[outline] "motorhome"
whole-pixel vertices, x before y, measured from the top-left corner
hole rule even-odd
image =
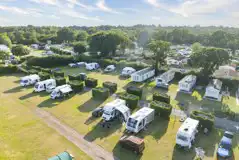
[[[126,67],[122,70],[121,75],[122,76],[128,77],[132,75],[130,74],[132,74],[137,71],[133,68],[131,67]]]
[[[193,75],[189,75],[185,76],[182,80],[179,81],[179,86],[178,91],[184,92],[191,93],[191,92],[193,88],[196,84],[196,81],[197,77]]]
[[[203,97],[216,100],[221,101],[222,94],[221,93],[222,83],[221,81],[217,79],[213,79],[208,85],[206,89],[205,96]]]
[[[199,121],[191,118],[187,118],[180,127],[177,133],[176,138],[176,144],[181,147],[185,147],[189,149],[192,147],[192,144],[195,140],[196,135],[198,132]]]
[[[103,109],[103,113],[102,117],[104,120],[105,121],[110,121],[118,117],[124,119],[122,120],[126,122],[128,118],[130,115],[130,110],[126,105],[126,101],[121,99],[117,99],[111,102],[106,104]]]
[[[175,75],[175,71],[171,70],[170,70],[166,72],[165,72],[159,76],[155,78],[157,79],[155,79],[156,81],[156,86],[159,87],[168,88],[169,86],[169,81],[170,83],[173,79]]]
[[[145,126],[154,120],[154,116],[155,112],[154,109],[148,108],[149,107],[144,107],[142,108],[135,113],[130,116],[127,121],[126,126],[126,130],[130,132],[137,133],[143,129],[145,128]]]
[[[27,86],[35,84],[35,83],[40,81],[40,77],[36,74],[34,74],[32,75],[26,76],[21,78],[20,83],[21,86]]]
[[[36,83],[34,87],[34,91],[37,92],[45,91],[46,90],[49,94],[52,90],[53,91],[54,88],[56,88],[56,80],[54,79],[49,79],[47,80],[41,81]]]
[[[143,69],[133,73],[131,76],[131,80],[134,82],[142,82],[148,79],[153,77],[155,74],[155,69],[150,68],[147,68]]]
[[[85,65],[87,70],[95,70],[100,68],[99,64],[97,63],[88,63],[86,64]]]
[[[104,70],[104,72],[111,72],[115,71],[116,67],[113,65],[108,65]]]
[[[63,98],[64,97],[68,95],[73,91],[70,85],[66,84],[66,85],[59,86],[54,89],[51,94],[51,99]]]

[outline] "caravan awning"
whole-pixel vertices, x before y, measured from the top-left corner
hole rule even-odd
[[[64,93],[68,93],[72,91],[73,90],[69,87],[66,87],[59,90],[64,94]]]

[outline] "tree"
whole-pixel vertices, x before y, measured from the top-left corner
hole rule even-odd
[[[154,57],[153,57],[155,60],[155,68],[156,76],[158,73],[158,65],[161,64],[159,65],[163,65],[165,64],[165,60],[167,56],[167,51],[169,51],[170,47],[171,44],[169,42],[158,40],[152,40],[148,45],[149,50],[153,52],[154,53]]]
[[[24,39],[24,44],[28,45],[38,43],[38,38],[37,40],[36,32],[34,31],[27,31],[29,32],[25,32],[24,35],[25,41]]]
[[[20,56],[22,56],[30,54],[30,50],[26,47],[22,45],[17,45],[13,47],[12,50],[13,55]]]
[[[86,41],[88,37],[88,33],[85,31],[80,31],[77,33],[76,40],[79,41]]]
[[[201,50],[202,49],[202,45],[199,43],[197,42],[193,44],[192,47],[191,47],[193,52],[197,52]]]
[[[74,51],[80,54],[86,52],[86,44],[82,42],[77,42],[79,43],[74,44]]]
[[[0,60],[4,60],[7,59],[7,58],[10,54],[10,52],[0,50]]]
[[[9,47],[10,49],[12,47],[12,43],[10,39],[7,35],[6,33],[2,33],[4,34],[0,34],[0,44],[3,44]]]
[[[57,40],[59,43],[66,42],[66,43],[71,42],[75,40],[76,35],[74,31],[75,30],[73,30],[69,28],[65,27],[61,29],[57,32]]]
[[[149,33],[148,31],[141,31],[139,34],[138,38],[138,42],[139,46],[145,46],[148,42],[150,38]]]

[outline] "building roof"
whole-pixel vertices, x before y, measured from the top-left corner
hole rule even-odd
[[[180,125],[179,132],[181,133],[188,134],[186,135],[191,135],[195,130],[198,126],[199,125],[199,121],[191,118],[187,118],[181,126]]]
[[[169,71],[165,72],[159,76],[155,78],[158,79],[167,79],[168,75],[173,74],[175,74],[175,71],[171,70],[167,70]]]
[[[155,71],[155,70],[149,67],[147,68],[145,68],[134,73],[133,75],[142,75],[146,73],[151,71]]]
[[[185,76],[181,81],[180,79],[179,83],[188,83],[186,84],[190,83],[194,83],[194,81],[195,81],[197,77],[194,75],[189,75]]]
[[[49,160],[73,160],[73,159],[69,153],[65,151],[66,152],[63,152],[55,156],[48,159]]]
[[[209,83],[208,87],[212,87],[218,90],[221,90],[222,84],[222,82],[221,81],[217,79],[214,79]]]
[[[1,44],[0,45],[0,49],[1,51],[5,51],[10,52],[10,50],[8,46]]]
[[[153,109],[146,107],[144,107],[142,108],[130,116],[130,118],[134,119],[139,121],[151,113],[154,112],[154,109]]]

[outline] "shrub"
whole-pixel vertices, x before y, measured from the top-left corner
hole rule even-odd
[[[117,84],[112,82],[104,82],[103,85],[104,88],[108,88],[109,89],[111,93],[115,93],[117,90]]]
[[[50,74],[45,72],[40,72],[39,75],[41,80],[45,80],[50,79]]]
[[[10,65],[6,66],[0,66],[0,74],[6,74],[17,73],[18,71],[17,67],[14,65]]]
[[[79,74],[77,75],[69,75],[68,78],[69,76],[69,80],[75,80],[84,81],[84,79],[83,75]]]
[[[41,67],[39,66],[32,66],[31,68],[38,71],[41,71]]]
[[[12,51],[13,55],[20,56],[22,56],[30,54],[30,50],[26,47],[25,46],[20,44],[21,45],[17,45],[12,47]]]
[[[56,82],[57,86],[60,86],[66,84],[66,79],[63,77],[55,77]]]
[[[85,83],[86,87],[93,88],[97,86],[98,84],[98,80],[93,78],[87,78],[85,81]]]
[[[62,71],[57,71],[53,72],[54,77],[64,77],[64,72]]]
[[[214,115],[210,114],[211,113],[207,113],[200,111],[192,111],[190,115],[191,118],[199,120],[200,124],[203,128],[206,128],[210,130],[213,128],[214,124],[214,117],[215,119]]]
[[[93,98],[97,100],[104,100],[108,98],[110,94],[110,92],[108,88],[105,88],[99,87],[97,88],[93,88],[92,93]]]
[[[170,104],[170,96],[167,95],[167,94],[156,92],[158,93],[154,93],[153,96],[153,101],[157,101],[164,102],[168,104]]]
[[[155,110],[155,114],[160,114],[160,116],[167,118],[169,118],[172,110],[172,106],[169,104],[163,102],[157,101],[152,101],[150,105],[151,108]]]
[[[121,97],[119,98],[125,100],[128,107],[133,110],[134,109],[138,106],[139,97],[135,95],[127,93],[123,94],[122,94],[118,97]]]
[[[47,73],[51,74],[51,69],[47,68],[42,68],[41,71]]]
[[[135,95],[139,97],[140,99],[142,96],[142,92],[144,91],[140,88],[138,88],[134,86],[131,86],[127,87],[127,93]]]
[[[28,73],[31,74],[38,74],[39,72],[40,71],[33,69],[28,70]]]
[[[86,52],[87,47],[86,49],[86,44],[82,42],[77,42],[79,43],[74,44],[74,51],[80,54]]]
[[[77,93],[83,91],[84,87],[84,83],[82,81],[76,80],[73,80],[69,81],[69,86],[70,84],[72,88],[75,93]]]

